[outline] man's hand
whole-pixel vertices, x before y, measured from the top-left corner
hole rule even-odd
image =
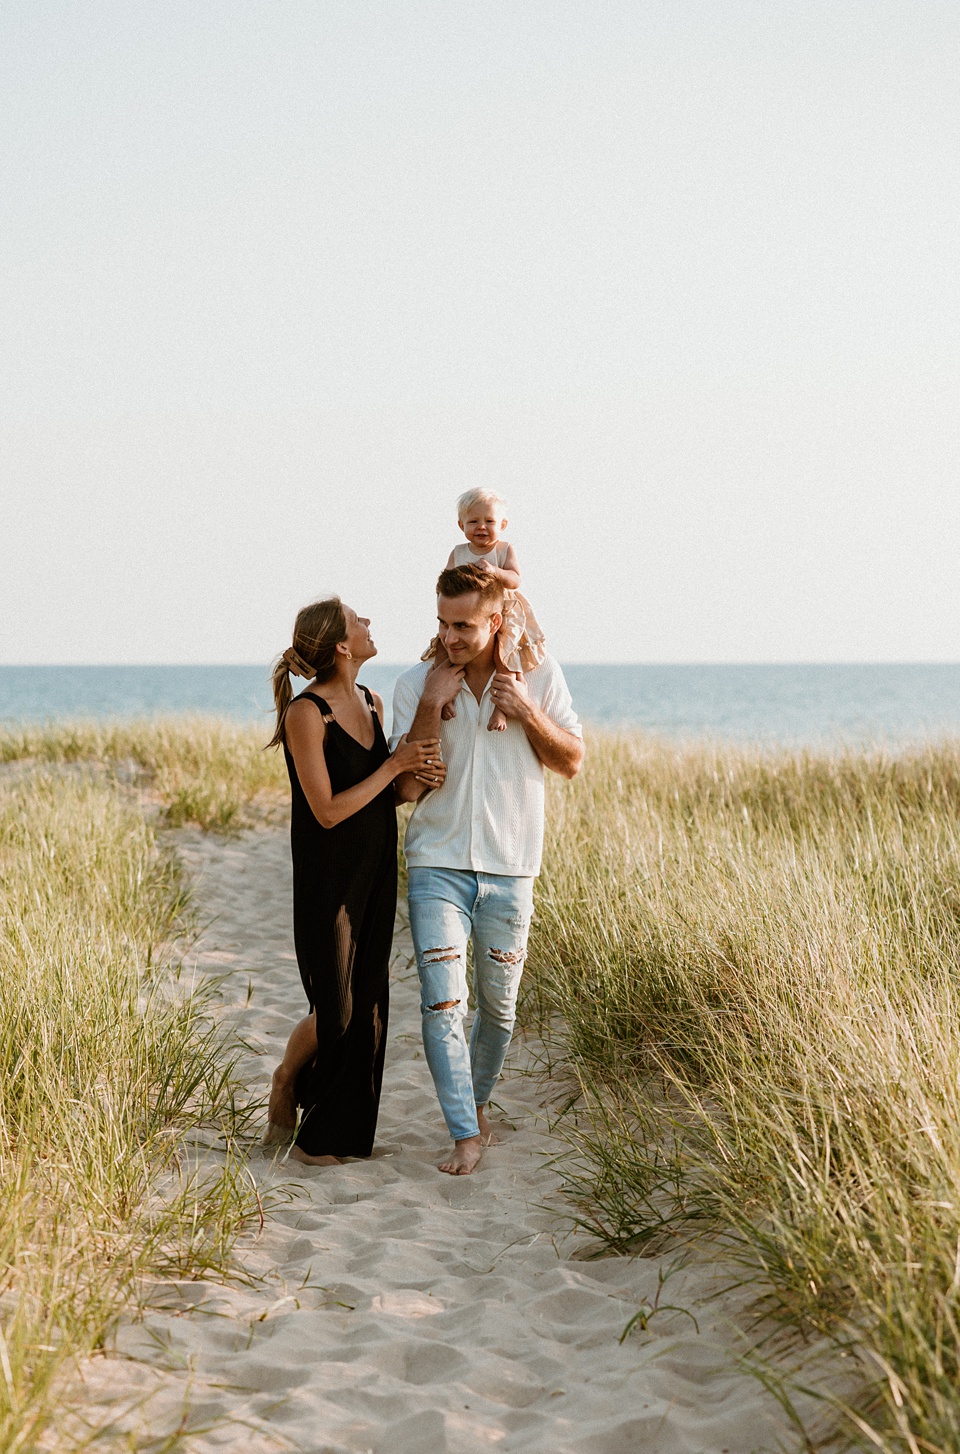
[[[572,733],[557,726],[536,704],[531,698],[524,678],[517,679],[513,674],[501,672],[495,675],[491,688],[493,705],[500,708],[506,717],[519,722],[531,746],[545,768],[555,772],[565,778],[575,778],[583,759],[583,742]]]
[[[532,704],[526,683],[522,676],[519,680],[514,674],[499,672],[494,676],[491,688],[491,695],[495,706],[500,708],[508,719],[524,720],[529,717]]]
[[[454,701],[459,693],[464,674],[464,668],[453,666],[447,658],[434,661],[428,673],[425,682],[421,701],[436,707],[441,708]]]

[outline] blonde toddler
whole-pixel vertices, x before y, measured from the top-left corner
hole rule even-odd
[[[506,671],[520,677],[542,663],[545,648],[544,637],[529,603],[519,590],[521,576],[514,547],[500,536],[507,525],[505,501],[499,495],[480,489],[473,489],[460,496],[457,502],[458,522],[467,542],[454,547],[446,564],[448,568],[467,564],[481,565],[497,577],[505,588],[503,618],[495,646],[495,663],[497,671]],[[487,729],[500,732],[506,728],[507,720],[500,708],[494,708]],[[445,655],[442,644],[436,636],[421,659],[426,660]],[[454,706],[450,704],[441,711],[445,720],[455,716]]]

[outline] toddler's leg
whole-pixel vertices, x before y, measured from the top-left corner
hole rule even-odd
[[[445,648],[437,637],[437,642],[434,657],[434,662],[440,662],[449,661]],[[441,710],[441,718],[448,721],[456,718],[456,711],[452,702],[444,705]]]
[[[487,731],[505,731],[507,724],[507,718],[499,707],[495,707],[491,714],[488,724]],[[494,662],[495,672],[502,673],[506,670],[501,659],[499,645],[499,635],[495,638],[494,651]],[[517,680],[522,680],[521,674],[513,673]]]

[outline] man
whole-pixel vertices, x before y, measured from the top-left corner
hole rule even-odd
[[[574,778],[583,759],[582,734],[562,672],[552,657],[521,679],[494,669],[495,638],[502,619],[503,586],[483,568],[469,564],[444,570],[438,579],[438,634],[448,659],[419,664],[399,678],[394,694],[393,744],[406,732],[410,741],[440,738],[448,777],[436,791],[407,773],[396,780],[399,797],[416,804],[406,834],[410,920],[420,980],[424,1049],[455,1150],[438,1169],[456,1176],[473,1172],[491,1135],[485,1112],[510,1044],[532,910],[533,885],[540,868],[543,833],[543,768]],[[474,949],[474,984],[477,1006],[468,1050],[462,1024],[467,1005],[466,949],[472,934]],[[509,719],[505,732],[485,730],[495,706]],[[456,701],[456,716],[441,720],[443,706]]]

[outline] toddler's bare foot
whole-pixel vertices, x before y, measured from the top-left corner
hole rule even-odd
[[[495,707],[491,715],[488,724],[487,731],[504,731],[507,726],[507,720],[500,707]]]
[[[288,1154],[288,1159],[309,1165],[318,1166],[329,1166],[342,1164],[341,1159],[331,1155],[310,1155],[302,1151],[298,1146],[294,1145]]]
[[[453,720],[456,716],[456,711],[452,703],[446,703],[441,710],[441,718],[446,721]]]
[[[443,1172],[453,1175],[467,1175],[472,1173],[476,1168],[481,1158],[482,1149],[480,1135],[463,1140],[457,1141],[451,1154],[448,1158],[439,1164],[438,1169]]]

